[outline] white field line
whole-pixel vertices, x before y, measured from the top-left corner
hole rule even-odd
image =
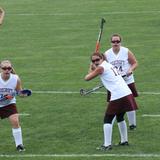
[[[91,12],[93,13],[89,12],[91,13],[48,13],[44,14],[38,13],[7,13],[7,15],[11,15],[24,16],[74,16],[72,15],[77,16],[82,16],[87,14],[88,15],[97,15],[97,13]],[[126,12],[128,11],[124,12],[125,11],[110,12],[101,12],[102,15],[114,15],[119,14],[117,15],[122,14],[134,14],[132,15],[139,14],[153,14],[158,13],[159,15],[160,11],[160,10],[157,10],[153,11],[133,11],[135,12],[131,11]]]
[[[30,116],[30,114],[26,113],[19,113],[19,116]]]
[[[139,94],[143,94],[146,95],[144,94],[149,95],[160,95],[160,92],[139,92]]]
[[[159,114],[155,115],[157,114],[154,115],[150,114],[143,114],[142,117],[153,117],[151,118],[156,117],[160,117],[160,115]]]
[[[78,91],[33,91],[33,93],[40,94],[80,94],[80,92]],[[146,95],[160,95],[160,92],[139,92],[139,94]],[[98,91],[91,93],[94,94],[92,93],[96,94],[106,94],[106,92],[101,91]]]
[[[0,157],[13,158],[24,158],[39,157],[61,157],[65,158],[74,157],[84,157],[82,158],[89,157],[138,157],[136,158],[141,157],[160,157],[160,154],[27,154],[17,155],[1,154]]]
[[[144,114],[140,116],[145,117],[156,117],[154,118],[159,117],[160,117],[160,114],[155,115],[149,114]],[[19,113],[19,116],[30,116],[32,114],[26,113]]]

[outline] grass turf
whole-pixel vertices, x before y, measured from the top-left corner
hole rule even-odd
[[[101,51],[103,52],[110,47],[109,40],[111,34],[115,32],[121,34],[123,38],[123,45],[129,48],[136,56],[139,63],[139,67],[135,73],[137,87],[140,92],[159,92],[160,87],[159,74],[159,49],[158,45],[160,41],[159,28],[159,22],[160,14],[159,9],[160,5],[158,0],[150,1],[152,0],[122,0],[124,1],[112,0],[108,1],[102,0],[81,0],[77,1],[71,0],[51,1],[33,0],[16,0],[12,1],[6,0],[0,0],[1,6],[5,9],[6,13],[4,23],[0,28],[0,39],[1,43],[0,48],[1,60],[8,59],[12,61],[17,72],[20,76],[23,82],[23,87],[33,89],[33,96],[26,99],[18,99],[17,105],[21,113],[28,113],[31,115],[20,117],[23,131],[23,137],[26,148],[26,152],[21,155],[33,154],[105,154],[94,149],[101,144],[103,140],[102,123],[106,104],[105,95],[95,94],[86,97],[82,97],[78,94],[42,94],[34,93],[34,91],[79,91],[80,88],[89,88],[99,84],[98,78],[90,82],[84,82],[83,77],[87,73],[89,62],[89,56],[94,51],[96,40],[98,35],[100,18],[104,17],[106,20],[101,46]],[[134,132],[129,132],[129,139],[131,146],[127,148],[115,148],[108,154],[158,154],[158,157],[129,157],[130,159],[160,159],[159,144],[159,118],[143,117],[142,114],[159,114],[159,95],[151,95],[141,94],[137,101],[139,105],[139,109],[137,112],[137,130]],[[0,154],[17,155],[11,133],[10,125],[7,120],[1,121],[0,144]],[[119,135],[116,123],[114,126],[113,143],[119,142]],[[84,159],[83,157],[53,157],[57,160],[67,159]],[[128,159],[128,157],[115,157],[107,157],[109,159]],[[88,159],[106,159],[106,157],[84,157]],[[34,159],[44,159],[44,157],[31,157]],[[52,157],[45,157],[46,160],[53,159]]]

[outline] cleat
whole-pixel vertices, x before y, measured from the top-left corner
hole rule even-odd
[[[25,149],[23,145],[21,144],[16,147],[18,152],[22,152],[26,150]]]
[[[129,146],[129,145],[128,141],[124,142],[119,142],[118,146]]]
[[[136,130],[136,125],[130,125],[129,128],[131,130]]]
[[[113,149],[112,148],[112,146],[111,145],[107,146],[102,145],[102,146],[96,148],[97,150],[106,151]]]

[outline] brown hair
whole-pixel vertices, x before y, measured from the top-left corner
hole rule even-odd
[[[121,42],[122,40],[122,38],[120,34],[116,33],[113,34],[113,36],[112,34],[110,39],[112,42],[112,38],[115,37],[119,37]]]
[[[98,52],[95,52],[91,55],[90,60],[91,58],[91,61],[93,56],[97,56],[101,58],[100,59],[106,60],[105,59],[104,55]]]

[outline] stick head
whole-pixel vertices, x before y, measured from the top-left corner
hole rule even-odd
[[[32,91],[28,89],[24,89],[20,91],[19,90],[18,95],[23,94],[27,96],[31,96],[32,92]]]
[[[85,95],[85,91],[82,87],[82,89],[80,89],[80,94],[81,96]]]
[[[106,22],[104,18],[101,19],[101,24],[100,28],[103,29],[103,26],[105,22]]]

